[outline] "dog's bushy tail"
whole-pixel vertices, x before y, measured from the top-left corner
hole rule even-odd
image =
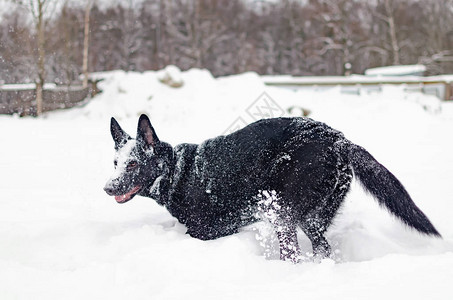
[[[439,233],[421,210],[415,204],[404,187],[396,177],[373,157],[370,153],[363,148],[357,145],[351,143],[349,146],[349,159],[354,171],[355,176],[362,184],[367,191],[376,198],[379,204],[385,207],[392,213],[400,219],[406,224],[424,234],[441,237]]]

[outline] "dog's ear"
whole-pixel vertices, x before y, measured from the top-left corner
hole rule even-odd
[[[115,143],[115,149],[118,149],[124,145],[131,138],[120,126],[116,120],[112,117],[111,120],[110,128],[112,137]]]
[[[145,146],[145,149],[149,149],[150,147],[154,148],[159,141],[159,140],[155,132],[154,128],[153,128],[149,119],[146,115],[142,114],[139,119],[138,123],[137,134],[137,141]]]

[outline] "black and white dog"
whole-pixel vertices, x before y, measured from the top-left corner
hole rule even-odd
[[[115,119],[111,118],[111,132],[115,145],[116,152],[114,160],[115,172],[104,188],[108,195],[115,196],[117,203],[125,203],[137,195],[153,198],[187,227],[187,233],[193,237],[204,240],[214,239],[236,233],[242,227],[257,221],[258,211],[273,224],[279,240],[281,260],[300,261],[300,252],[297,240],[296,228],[300,227],[311,241],[314,254],[323,257],[330,256],[331,249],[324,235],[347,193],[354,175],[377,201],[406,224],[422,233],[441,237],[438,232],[420,209],[416,206],[403,186],[394,175],[378,162],[364,149],[346,139],[341,132],[308,118],[281,118],[261,120],[231,134],[210,139],[200,144],[180,144],[174,148],[167,143],[160,141],[147,116],[143,114],[139,119],[136,140],[123,131]]]

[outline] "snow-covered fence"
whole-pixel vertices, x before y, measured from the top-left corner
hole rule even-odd
[[[0,114],[18,114],[22,116],[32,115],[36,115],[36,91],[33,84],[31,85],[8,85],[0,86]],[[54,86],[49,88],[45,88],[43,94],[43,111],[50,111],[58,109],[70,108],[75,106],[87,99],[91,90],[93,90],[88,87],[85,88],[81,86],[61,87]]]
[[[282,75],[274,76],[261,76],[266,85],[282,87],[294,90],[307,88],[314,89],[326,89],[339,86],[344,93],[355,93],[359,94],[365,91],[379,91],[383,85],[403,85],[407,91],[421,92],[421,93],[433,95],[442,100],[453,100],[453,75],[444,75],[424,77],[422,76],[365,76],[361,75],[341,76],[305,76],[301,77]]]

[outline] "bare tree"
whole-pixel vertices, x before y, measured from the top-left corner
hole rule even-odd
[[[84,33],[83,54],[83,62],[82,66],[83,78],[83,87],[87,87],[88,85],[88,59],[89,43],[90,21],[90,14],[93,3],[94,0],[88,0],[85,8],[84,21]]]
[[[68,4],[65,11],[49,18],[50,3],[58,0],[6,0],[19,3],[33,13],[33,27],[18,12],[8,11],[0,24],[0,69],[0,80],[13,82],[34,80],[41,89],[44,81],[72,82],[82,73],[86,85],[87,72],[118,69],[142,71],[161,68],[171,63],[183,69],[196,67],[209,69],[214,76],[228,75],[240,72],[253,71],[264,74],[321,75],[343,75],[345,64],[352,64],[352,72],[361,73],[367,68],[386,65],[420,63],[427,65],[430,74],[453,72],[453,0],[308,0],[253,1],[235,0],[160,0],[120,1],[99,7],[94,0],[75,1],[59,0]]]
[[[397,29],[395,23],[394,9],[393,7],[394,5],[393,0],[380,0],[379,2],[384,8],[384,13],[380,13],[376,11],[373,14],[385,23],[388,29],[388,34],[390,38],[390,42],[393,62],[392,60],[393,65],[400,65],[400,48],[397,36]]]
[[[37,110],[36,112],[38,116],[42,114],[43,110],[43,92],[46,74],[45,69],[45,30],[46,22],[45,17],[50,13],[50,9],[52,2],[54,5],[56,0],[13,0],[13,2],[27,8],[33,17],[33,21],[35,25],[35,29],[37,37],[37,68],[36,93],[36,100]]]
[[[183,55],[184,59],[180,62],[189,65],[193,67],[202,68],[206,63],[215,46],[227,40],[234,38],[228,34],[229,30],[228,26],[222,17],[221,12],[229,3],[216,0],[197,0],[189,3],[185,6],[184,1],[177,1],[179,7],[184,6],[184,9],[176,10],[170,10],[173,16],[167,19],[166,27],[168,31],[169,36],[178,42],[176,48],[177,52]]]
[[[36,95],[37,115],[42,114],[43,108],[43,92],[45,80],[45,40],[44,29],[45,25],[44,16],[45,9],[48,3],[48,0],[37,0],[28,2],[29,8],[32,14],[36,25],[37,39],[37,43],[38,59],[37,63],[38,77],[36,84]]]
[[[29,82],[34,78],[33,69],[29,67],[34,65],[32,50],[34,42],[31,31],[26,21],[26,17],[22,10],[16,10],[11,13],[2,17],[2,22],[0,22],[0,67],[2,71],[0,73],[0,82],[9,83],[14,83],[26,81]]]
[[[399,65],[400,63],[400,56],[399,54],[400,48],[398,44],[398,40],[396,35],[396,31],[395,22],[393,11],[391,0],[385,0],[384,2],[387,19],[387,21],[389,28],[389,33],[390,35],[393,54],[393,64],[395,65]]]

